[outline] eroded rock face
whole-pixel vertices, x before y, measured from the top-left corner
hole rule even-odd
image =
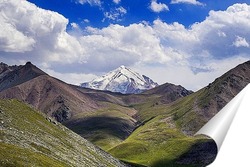
[[[71,117],[71,112],[69,108],[70,107],[67,107],[64,103],[54,112],[53,112],[52,116],[59,122],[63,122],[70,119]]]

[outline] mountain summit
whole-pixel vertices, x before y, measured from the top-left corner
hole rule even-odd
[[[132,94],[141,93],[142,91],[151,89],[159,85],[148,77],[133,71],[129,68],[122,65],[118,68],[112,71],[111,71],[104,75],[89,82],[81,84],[82,88],[83,87],[100,90],[106,90],[114,92],[119,92],[125,94]]]

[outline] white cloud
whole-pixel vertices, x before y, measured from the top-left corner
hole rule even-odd
[[[200,89],[206,86],[215,80],[215,78],[219,77],[225,73],[227,71],[235,67],[239,64],[249,60],[249,58],[238,56],[240,57],[234,57],[226,59],[214,61],[212,60],[206,62],[206,66],[207,66],[213,69],[215,69],[209,72],[201,72],[196,74],[192,71],[188,65],[184,64],[182,65],[174,63],[169,63],[165,66],[161,65],[155,66],[146,66],[142,64],[137,65],[133,67],[135,70],[142,74],[149,76],[154,80],[161,84],[165,83],[166,81],[170,83],[173,83],[179,85],[179,84],[183,86],[188,89],[195,91]]]
[[[169,9],[167,5],[163,3],[157,3],[157,0],[152,0],[150,5],[150,9],[153,11],[158,13],[164,11],[169,11]]]
[[[126,65],[135,63],[139,61],[142,62],[165,62],[170,59],[167,55],[167,48],[162,47],[159,39],[155,34],[153,28],[147,25],[141,23],[139,24],[131,24],[130,26],[126,27],[118,25],[111,25],[108,27],[101,29],[88,28],[87,32],[91,35],[81,37],[81,44],[86,47],[86,50],[90,56],[89,55],[88,63],[93,64],[101,64],[105,66],[116,67],[118,62]],[[95,46],[94,48],[90,46]]]
[[[125,8],[121,7],[115,9],[122,14],[126,14],[127,12],[127,10]]]
[[[9,24],[4,24],[5,21],[4,21],[2,17],[0,21],[1,27],[1,29],[5,31],[0,31],[0,49],[1,51],[10,52],[23,52],[32,50],[33,46],[35,45],[35,41],[32,37],[28,37],[27,35],[22,32],[18,31],[12,24],[8,23]]]
[[[122,7],[118,7],[118,8],[111,9],[111,11],[109,12],[104,12],[105,19],[107,19],[115,21],[121,21],[122,17],[127,13],[127,10],[126,9]]]
[[[250,6],[246,4],[236,4],[223,11],[211,11],[206,19],[200,23],[196,23],[188,28],[177,22],[170,24],[164,22],[158,19],[151,24],[147,23],[136,23],[126,26],[116,24],[112,24],[107,27],[100,29],[93,27],[89,27],[82,29],[75,23],[71,23],[72,29],[70,33],[66,31],[68,20],[58,13],[41,9],[32,4],[27,1],[19,0],[9,0],[0,3],[0,23],[2,28],[0,30],[0,59],[7,63],[31,61],[47,70],[51,74],[70,83],[78,83],[90,80],[95,76],[101,72],[106,72],[123,64],[134,68],[154,79],[159,83],[170,82],[182,85],[190,89],[196,90],[212,81],[227,70],[244,61],[249,60],[250,50],[248,42],[250,39]],[[117,7],[115,10],[126,15],[126,10]]]
[[[244,36],[246,41],[250,41],[250,32],[247,30],[250,29],[250,7],[246,4],[235,4],[229,7],[226,11],[210,11],[208,17],[203,22],[195,24],[190,29],[197,34],[200,41],[196,47],[200,50],[206,50],[213,57],[217,58],[230,57],[234,55],[245,54],[249,54],[249,49],[244,49],[234,47],[231,43],[235,42],[235,36]],[[224,37],[219,36],[217,32],[224,32]]]
[[[226,32],[218,31],[218,33],[217,33],[219,37],[225,37],[228,36],[224,33]]]
[[[101,0],[76,0],[76,2],[82,4],[82,5],[86,3],[90,4],[92,6],[101,6]]]
[[[112,1],[116,4],[118,4],[122,1],[120,0],[114,0]]]
[[[90,20],[86,19],[84,19],[83,22],[88,23],[90,23]]]
[[[82,37],[82,45],[87,46],[95,46],[95,48],[85,50],[90,55],[87,60],[87,64],[94,66],[95,63],[103,65],[99,70],[104,68],[110,65],[109,70],[122,64],[128,65],[136,67],[141,65],[145,71],[149,72],[149,76],[153,76],[158,82],[162,83],[167,81],[182,84],[190,89],[196,90],[201,87],[212,81],[217,77],[236,65],[249,59],[250,50],[244,50],[232,46],[233,41],[235,41],[235,36],[239,35],[244,36],[246,41],[249,41],[250,34],[248,30],[250,29],[250,19],[249,14],[250,6],[243,4],[236,4],[223,11],[211,11],[207,19],[202,22],[194,24],[190,28],[186,28],[181,24],[176,22],[171,24],[168,24],[158,19],[154,21],[152,25],[144,23],[137,24],[133,24],[129,26],[112,25],[102,29],[88,28],[89,35]],[[193,79],[186,81],[186,75]],[[162,73],[167,76],[162,78]],[[163,68],[155,68],[156,65]],[[194,86],[194,81],[198,82]],[[154,71],[154,74],[148,71]],[[161,76],[156,75],[161,74]]]
[[[79,25],[78,24],[73,22],[74,23],[71,23],[69,24],[73,27],[72,28],[78,29],[79,27]]]
[[[71,84],[79,85],[80,84],[84,82],[82,81],[90,81],[96,78],[97,78],[97,76],[93,74],[76,73],[60,73],[48,68],[43,68],[44,71],[48,74],[54,77],[59,78],[65,82]]]
[[[239,47],[249,47],[249,43],[247,42],[245,38],[239,36],[238,35],[233,43],[234,46]]]
[[[62,59],[64,63],[69,63],[76,60],[83,55],[84,51],[80,45],[79,41],[74,37],[69,35],[66,31],[66,27],[69,21],[61,15],[55,12],[50,11],[39,8],[32,4],[26,1],[20,0],[10,0],[8,1],[1,2],[0,8],[1,8],[0,22],[2,28],[0,30],[0,47],[1,51],[8,53],[13,52],[20,52],[24,53],[29,51],[28,55],[36,56],[35,60],[48,61],[62,61]],[[24,54],[20,58],[26,59],[27,56]],[[76,26],[74,23],[71,25]]]
[[[200,2],[196,0],[171,0],[171,2],[169,3],[173,4],[177,4],[182,3],[186,4],[199,5],[204,6],[205,4]]]

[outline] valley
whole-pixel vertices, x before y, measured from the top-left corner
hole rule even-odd
[[[196,92],[190,91],[181,86],[168,83],[161,85],[149,90],[144,91],[138,94],[123,94],[118,92],[114,92],[90,89],[68,84],[61,81],[48,75],[31,63],[21,66],[9,66],[5,64],[1,64],[0,73],[0,99],[18,99],[20,102],[14,101],[14,103],[19,103],[24,102],[29,105],[40,111],[45,115],[51,117],[64,125],[76,133],[108,152],[113,156],[125,162],[134,166],[151,166],[155,167],[160,166],[200,166],[211,163],[215,157],[217,151],[213,141],[203,136],[192,136],[242,89],[250,82],[250,60],[234,68],[215,80],[207,86]],[[202,156],[196,155],[195,150],[203,152]],[[1,103],[10,103],[5,100]]]

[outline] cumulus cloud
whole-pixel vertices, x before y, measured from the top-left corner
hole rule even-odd
[[[4,20],[3,21],[1,17],[0,23],[2,29],[6,31],[0,31],[0,50],[7,52],[23,52],[32,50],[33,47],[35,43],[35,40],[31,37],[29,37],[25,34],[17,30],[16,29],[12,24],[3,24]]]
[[[205,4],[200,2],[196,0],[171,0],[171,2],[169,3],[173,4],[177,4],[182,3],[186,4],[199,5],[204,6]]]
[[[83,55],[84,51],[81,46],[78,40],[74,37],[69,35],[66,31],[66,27],[69,21],[61,15],[55,12],[50,11],[39,8],[32,4],[26,1],[20,0],[11,0],[7,1],[3,1],[0,6],[1,10],[0,21],[1,27],[5,27],[0,29],[0,47],[1,51],[7,54],[11,52],[25,53],[27,51],[31,58],[33,56],[42,61],[62,61],[63,58],[64,63],[69,63],[77,59]],[[27,56],[21,56],[22,59]],[[74,23],[71,25],[76,26]]]
[[[73,27],[71,28],[79,29],[79,25],[78,24],[73,22],[74,23],[69,24]]]
[[[0,23],[2,28],[0,30],[0,60],[9,63],[25,63],[25,61],[32,61],[36,64],[44,69],[49,73],[69,83],[74,83],[88,81],[101,72],[106,72],[115,68],[123,64],[137,69],[138,71],[151,77],[160,83],[171,82],[182,85],[190,89],[196,90],[214,79],[231,68],[244,61],[249,60],[250,49],[248,41],[250,41],[250,6],[246,4],[237,4],[230,6],[226,11],[210,11],[209,15],[204,21],[194,24],[188,28],[177,22],[169,24],[158,19],[151,23],[136,23],[126,26],[116,24],[112,24],[103,28],[87,27],[82,29],[75,23],[70,23],[73,32],[67,32],[66,28],[69,23],[67,19],[58,13],[42,9],[26,1],[20,0],[8,0],[1,2],[0,9]],[[125,14],[125,10],[116,8],[118,12]]]
[[[153,28],[147,25],[142,23],[138,24],[131,24],[130,26],[126,27],[119,25],[111,25],[108,27],[101,29],[96,29],[89,26],[87,31],[90,35],[81,37],[81,42],[82,46],[86,46],[87,51],[89,55],[87,62],[89,64],[93,64],[92,66],[98,63],[100,68],[102,66],[117,67],[117,64],[131,65],[137,62],[146,62],[151,63],[156,62],[164,62],[168,61],[167,51],[168,49],[163,47],[160,43],[159,38],[155,34]],[[94,48],[89,46],[95,46]]]
[[[234,55],[245,54],[249,54],[249,49],[245,49],[237,48],[233,45],[232,45],[235,40],[235,36],[245,37],[245,40],[248,41],[250,40],[250,32],[246,29],[250,29],[250,7],[246,4],[234,4],[224,11],[210,11],[208,17],[203,22],[195,24],[191,27],[192,31],[196,33],[200,41],[197,46],[198,50],[206,50],[209,55],[215,58],[219,59],[225,57],[230,57]],[[218,35],[218,32],[223,32],[222,34]]]
[[[163,3],[157,3],[157,0],[152,0],[150,5],[150,9],[154,12],[158,12],[157,13],[164,11],[169,11],[169,9],[167,5]]]
[[[247,42],[245,38],[239,36],[238,35],[233,43],[234,46],[239,47],[249,47],[249,43]]]

